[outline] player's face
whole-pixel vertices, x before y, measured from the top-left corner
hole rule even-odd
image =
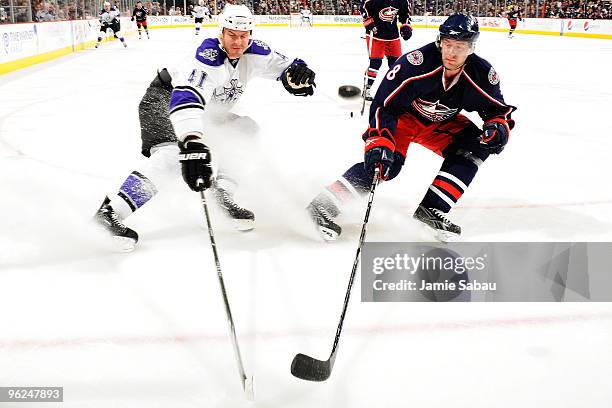
[[[142,3],[137,3],[136,6],[137,9],[141,9],[142,7]]]
[[[243,31],[233,30],[225,28],[222,33],[222,39],[223,45],[227,53],[229,58],[233,59],[241,57],[244,52],[247,48],[249,44],[250,36],[250,31]]]
[[[464,64],[468,56],[470,55],[472,48],[471,44],[465,41],[461,41],[447,38],[441,39],[440,45],[444,67],[448,70],[455,70],[461,68]]]
[[[112,7],[108,4],[105,4],[104,6],[104,10],[106,11],[110,11],[110,7]]]

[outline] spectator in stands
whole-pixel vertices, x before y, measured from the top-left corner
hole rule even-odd
[[[50,4],[46,2],[44,2],[41,6],[41,10],[37,12],[36,16],[36,20],[39,22],[44,22],[56,20],[57,18],[53,13],[51,9]]]

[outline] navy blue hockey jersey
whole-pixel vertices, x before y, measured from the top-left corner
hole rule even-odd
[[[364,0],[360,7],[360,10],[364,21],[371,17],[374,21],[377,30],[373,38],[390,40],[399,38],[398,21],[402,24],[409,23],[410,15],[410,8],[407,0]]]
[[[137,22],[143,22],[147,20],[147,15],[149,14],[147,9],[143,7],[139,9],[135,7],[132,12],[132,17],[136,19]]]
[[[498,116],[507,120],[511,129],[515,125],[509,115],[517,108],[505,103],[500,87],[500,79],[493,67],[485,60],[475,54],[469,55],[460,73],[449,84],[445,80],[441,54],[435,43],[430,43],[399,58],[394,66],[388,71],[377,92],[370,109],[370,127],[381,129],[386,128],[394,135],[398,119],[402,114],[411,113],[424,124],[449,120],[456,116],[460,111],[477,112],[484,121]]]

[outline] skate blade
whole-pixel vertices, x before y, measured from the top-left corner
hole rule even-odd
[[[234,226],[234,228],[239,231],[249,231],[253,229],[254,229],[254,220],[250,219],[235,219],[233,220]]]
[[[131,252],[135,249],[136,243],[134,239],[126,237],[117,236],[113,236],[113,246],[117,251],[126,253]]]
[[[449,231],[445,231],[434,229],[430,227],[430,229],[434,230],[435,235],[436,237],[439,241],[444,243],[455,242],[459,240],[460,235]]]
[[[332,242],[338,239],[339,234],[335,231],[328,228],[319,226],[319,231],[323,239],[327,242]]]

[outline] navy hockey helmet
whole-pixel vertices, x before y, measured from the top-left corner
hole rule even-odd
[[[437,39],[438,46],[441,39],[446,38],[473,43],[475,43],[479,36],[480,35],[478,22],[475,17],[462,13],[455,13],[448,17],[439,28],[438,41]]]

